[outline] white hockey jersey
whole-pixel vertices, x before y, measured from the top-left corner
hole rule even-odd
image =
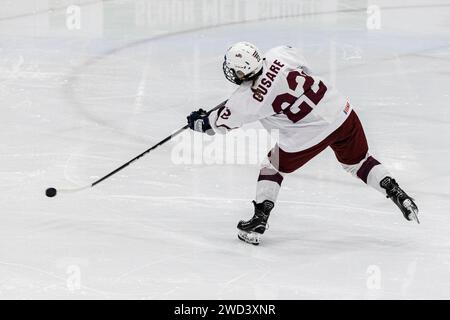
[[[278,144],[281,149],[287,152],[295,152],[304,150],[320,142],[340,126],[345,120],[351,111],[351,107],[346,98],[342,96],[328,83],[311,72],[299,50],[288,46],[280,46],[269,50],[264,57],[262,74],[254,81],[246,81],[233,93],[224,107],[210,114],[209,119],[214,132],[223,133],[239,127],[246,123],[258,121],[268,130],[278,130],[279,139]]]

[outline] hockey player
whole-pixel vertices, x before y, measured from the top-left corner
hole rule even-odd
[[[258,49],[254,45],[247,42],[239,42],[230,47],[224,56],[223,71],[226,78],[239,86],[224,106],[208,115],[203,109],[193,112],[187,117],[190,128],[196,131],[223,134],[250,122],[259,121],[268,130],[277,129],[279,133],[279,140],[262,164],[258,178],[254,206],[254,215],[249,221],[240,221],[237,226],[239,239],[252,244],[259,244],[261,235],[265,232],[269,215],[275,204],[280,187],[285,176],[298,169],[325,149],[331,147],[343,168],[350,173],[389,198],[397,205],[407,220],[414,220],[418,222],[418,209],[412,198],[403,191],[384,166],[369,153],[368,146],[362,125],[351,104],[330,85],[310,70],[298,49],[288,46],[281,46],[270,49],[263,57]]]

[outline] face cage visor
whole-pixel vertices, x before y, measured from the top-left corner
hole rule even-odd
[[[234,69],[233,68],[229,68],[226,64],[226,61],[224,61],[223,64],[223,71],[225,76],[227,80],[235,84],[239,85],[246,79],[244,78],[242,79],[238,77]]]

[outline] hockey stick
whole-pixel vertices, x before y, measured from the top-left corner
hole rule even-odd
[[[58,189],[51,187],[46,189],[45,193],[47,197],[52,197],[56,196],[58,192],[67,193],[71,193],[76,192],[90,188],[91,188],[112,176],[143,156],[170,140],[181,133],[190,126],[186,125],[185,126],[172,133],[172,134],[163,139],[159,142],[124,164],[102,177],[88,185],[77,188]],[[225,103],[228,101],[226,100],[207,112],[208,116],[212,112],[216,110],[225,105]]]

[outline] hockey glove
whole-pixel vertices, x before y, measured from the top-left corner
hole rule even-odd
[[[209,135],[214,135],[214,131],[210,125],[208,115],[206,111],[202,109],[197,110],[199,111],[193,111],[187,118],[187,120],[189,128],[195,131],[201,132],[205,132]]]

